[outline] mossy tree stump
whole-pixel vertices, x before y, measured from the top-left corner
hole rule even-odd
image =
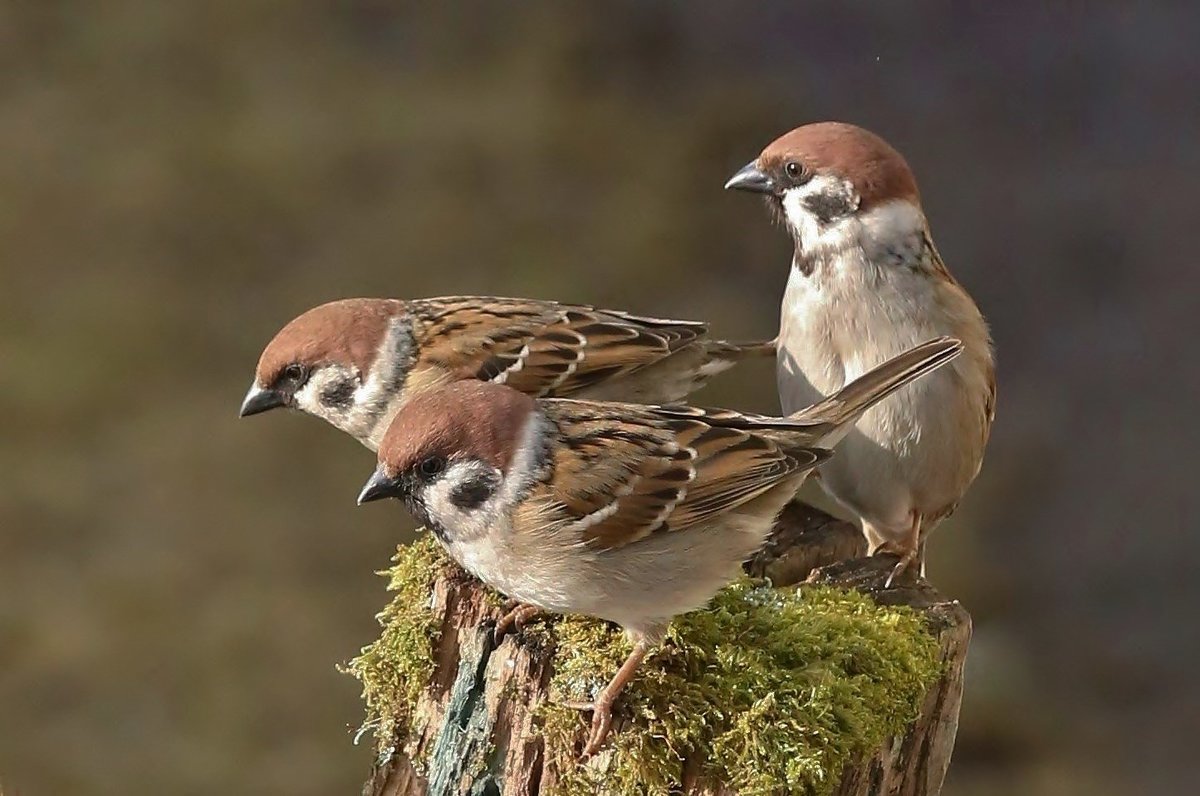
[[[391,575],[399,596],[381,616],[385,635],[349,666],[364,684],[372,728],[378,736],[380,754],[362,793],[372,796],[681,793],[690,796],[726,796],[775,793],[928,796],[939,793],[955,740],[971,622],[965,610],[923,581],[882,589],[894,557],[867,558],[859,531],[801,503],[787,509],[766,548],[746,566],[751,577],[769,578],[780,601],[748,581],[730,589],[666,644],[670,649],[647,660],[645,681],[669,692],[639,697],[636,678],[624,699],[636,704],[636,716],[618,709],[609,747],[582,767],[575,761],[588,727],[583,717],[555,705],[565,672],[576,678],[596,667],[578,648],[612,646],[604,660],[618,661],[623,653],[619,635],[590,620],[565,620],[552,627],[534,625],[493,645],[492,630],[501,610],[498,597],[454,566],[402,563]],[[802,689],[768,671],[726,692],[720,686],[763,658],[738,652],[761,653],[761,614],[738,614],[739,606],[765,604],[761,611],[802,611],[795,622],[815,629],[798,643],[806,660],[786,663]],[[709,656],[691,643],[732,649]],[[768,666],[789,653],[786,644],[773,650]],[[596,671],[588,687],[602,683],[612,671]],[[912,648],[887,646],[918,637]],[[771,749],[777,732],[786,751]],[[654,666],[675,671],[660,677]],[[692,690],[689,675],[704,683]]]

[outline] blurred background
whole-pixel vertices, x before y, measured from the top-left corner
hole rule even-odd
[[[261,346],[294,314],[336,296],[486,293],[554,298],[707,321],[730,338],[772,337],[791,247],[757,200],[720,190],[725,179],[777,135],[803,122],[840,118],[886,136],[913,164],[942,254],[992,322],[999,356],[999,414],[988,459],[973,492],[932,544],[931,578],[970,609],[977,623],[958,747],[945,793],[952,796],[1179,793],[1194,787],[1192,752],[1200,724],[1198,526],[1182,505],[1196,472],[1197,318],[1197,268],[1182,238],[1196,221],[1199,5],[1011,2],[976,10],[952,2],[395,4],[386,2],[117,2],[11,2],[0,5],[0,766],[0,784],[21,794],[357,793],[371,754],[350,740],[361,714],[356,683],[334,669],[374,636],[385,585],[376,575],[412,526],[396,506],[353,507],[374,461],[328,425],[281,413],[239,422],[235,416]],[[715,383],[699,400],[768,412],[777,408],[770,364]]]

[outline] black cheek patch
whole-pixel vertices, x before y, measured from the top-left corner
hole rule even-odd
[[[329,386],[321,393],[320,398],[321,403],[332,408],[347,409],[352,405],[355,386],[351,381],[343,381]]]
[[[457,508],[464,510],[470,510],[478,508],[493,495],[498,484],[498,479],[493,473],[481,473],[457,486],[449,496],[450,502]]]
[[[827,224],[834,220],[851,214],[855,208],[848,196],[839,192],[834,194],[828,193],[816,193],[804,198],[805,207],[823,224]]]

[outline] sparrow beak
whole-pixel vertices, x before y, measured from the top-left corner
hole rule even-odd
[[[289,397],[281,391],[260,387],[254,383],[247,393],[242,403],[239,414],[240,417],[245,417],[288,405]]]
[[[384,471],[381,465],[370,477],[361,491],[357,501],[358,505],[390,497],[401,497],[403,490],[403,483],[399,477],[390,477]]]
[[[758,168],[756,161],[752,161],[742,168],[728,180],[724,187],[726,190],[733,189],[766,194],[775,194],[776,186],[772,179]]]

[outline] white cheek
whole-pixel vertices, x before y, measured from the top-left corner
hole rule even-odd
[[[319,378],[319,372],[313,374],[300,390],[295,393],[293,399],[296,407],[310,414],[321,415],[323,407],[320,401],[320,396],[323,380]]]
[[[807,185],[786,190],[781,198],[785,216],[797,239],[804,243],[816,240],[820,233],[820,225],[817,219],[807,208],[805,204],[805,198],[811,193]]]
[[[447,530],[453,539],[470,539],[485,534],[499,517],[503,509],[502,491],[499,487],[501,475],[497,470],[480,461],[461,461],[452,463],[446,472],[436,481],[425,488],[423,495],[425,509],[431,519]],[[451,496],[465,484],[481,477],[490,477],[497,485],[490,496],[481,505],[464,508],[455,504]]]
[[[355,403],[348,406],[331,406],[322,401],[322,394],[338,388],[347,381],[357,385],[358,380],[357,373],[352,369],[335,365],[328,365],[313,372],[309,379],[301,389],[296,392],[294,399],[296,407],[312,415],[326,420],[339,429],[355,434]]]
[[[830,175],[817,175],[803,185],[785,191],[782,198],[784,213],[798,243],[801,254],[812,254],[822,250],[839,250],[854,244],[858,227],[856,216],[852,215],[836,219],[828,223],[822,223],[808,207],[808,199],[815,195],[831,195],[842,194],[847,201],[857,204],[852,184]]]

